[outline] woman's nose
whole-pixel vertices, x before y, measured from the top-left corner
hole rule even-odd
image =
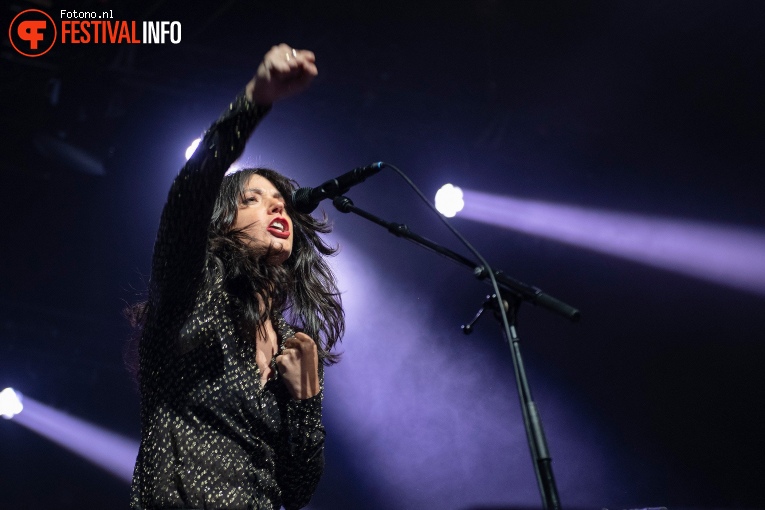
[[[279,213],[283,212],[285,208],[285,204],[283,199],[274,199],[271,205],[271,212]]]

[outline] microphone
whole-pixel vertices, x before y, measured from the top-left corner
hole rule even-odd
[[[321,201],[328,198],[334,198],[344,194],[352,187],[364,181],[369,177],[379,172],[386,163],[380,162],[376,162],[368,166],[356,168],[334,179],[328,180],[316,188],[304,187],[300,188],[294,191],[292,195],[292,202],[294,207],[298,212],[308,214],[312,213],[318,206]]]

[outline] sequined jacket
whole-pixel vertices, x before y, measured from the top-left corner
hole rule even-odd
[[[247,139],[268,109],[250,103],[241,94],[206,134],[200,146],[173,182],[162,216],[154,250],[147,316],[139,348],[142,437],[132,484],[131,509],[257,509],[300,508],[308,503],[323,471],[324,430],[321,421],[321,394],[306,400],[292,400],[281,378],[261,385],[254,344],[237,336],[236,298],[226,292],[208,260],[207,234],[213,208],[225,171],[242,152]],[[293,333],[280,315],[273,322],[281,343]]]

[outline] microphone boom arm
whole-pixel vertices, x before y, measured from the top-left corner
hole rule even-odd
[[[474,276],[480,280],[486,280],[489,275],[485,267],[449,249],[419,235],[411,231],[407,225],[398,223],[388,222],[364,210],[357,208],[349,198],[344,196],[336,196],[333,201],[335,208],[344,213],[353,213],[381,226],[397,237],[401,237],[472,269]],[[506,275],[500,270],[495,270],[494,275],[498,284],[516,297],[547,309],[576,323],[581,315],[579,310],[545,293],[541,289],[521,282]]]

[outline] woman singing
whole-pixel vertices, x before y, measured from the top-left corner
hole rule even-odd
[[[148,302],[133,308],[141,330],[138,352],[141,401],[142,439],[134,473],[131,501],[131,509],[256,509],[301,508],[308,503],[322,474],[324,434],[321,418],[323,366],[338,360],[331,350],[344,331],[344,317],[334,276],[323,257],[335,252],[317,234],[329,232],[327,223],[293,210],[290,197],[296,183],[269,169],[247,169],[226,175],[229,166],[241,155],[248,137],[275,101],[305,90],[317,74],[314,53],[281,45],[271,48],[243,92],[206,133],[199,147],[173,182],[162,215],[154,250]]]

